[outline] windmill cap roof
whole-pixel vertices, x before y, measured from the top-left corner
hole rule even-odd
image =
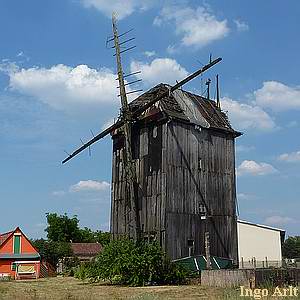
[[[198,125],[204,128],[212,128],[228,132],[240,137],[241,133],[233,129],[227,116],[217,105],[216,102],[190,92],[178,89],[163,98],[155,105],[169,117],[172,118]],[[134,111],[138,109],[159,95],[163,94],[170,89],[169,85],[161,83],[141,95],[130,103],[131,110]]]

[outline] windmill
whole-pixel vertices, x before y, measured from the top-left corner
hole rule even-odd
[[[142,234],[144,230],[140,214],[141,206],[140,196],[138,192],[139,180],[137,180],[137,167],[133,155],[133,150],[135,142],[132,138],[133,136],[133,127],[140,122],[145,114],[163,100],[173,95],[173,93],[182,92],[179,88],[206,71],[223,59],[219,58],[212,60],[211,58],[209,63],[177,83],[173,86],[169,86],[161,92],[156,94],[148,101],[145,104],[134,109],[128,104],[127,95],[136,91],[126,92],[126,86],[137,81],[125,83],[124,78],[135,74],[137,72],[125,75],[122,68],[121,55],[124,52],[133,48],[133,46],[121,51],[120,45],[132,40],[120,41],[120,37],[124,36],[127,32],[123,34],[118,33],[116,16],[114,14],[112,20],[113,38],[107,41],[114,41],[113,47],[116,51],[114,55],[116,59],[119,87],[121,103],[121,108],[119,117],[117,122],[95,136],[89,141],[76,150],[61,162],[65,163],[89,147],[96,142],[110,134],[120,133],[124,138],[124,145],[122,153],[122,165],[125,171],[125,187],[122,192],[125,199],[126,212],[129,216],[128,221],[128,230],[125,231],[127,235],[135,240],[143,238]],[[217,112],[218,116],[221,113]]]

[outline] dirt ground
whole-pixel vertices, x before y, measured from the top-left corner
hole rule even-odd
[[[22,300],[33,299],[68,299],[73,300],[82,299],[86,300],[99,299],[121,299],[144,300],[177,299],[235,299],[239,298],[229,298],[225,295],[226,291],[222,289],[208,288],[197,285],[175,286],[140,287],[130,287],[112,286],[97,284],[91,284],[85,283],[71,277],[57,277],[55,278],[51,278],[35,280],[0,282],[0,299],[18,299]]]
[[[120,299],[143,300],[178,299],[190,300],[188,299],[255,299],[248,297],[239,297],[240,290],[230,289],[212,288],[195,285],[169,286],[143,287],[131,287],[113,286],[97,284],[88,284],[71,277],[57,277],[51,278],[35,280],[17,281],[0,282],[0,299],[16,300],[49,299],[53,299],[57,300],[62,299],[76,300],[82,299],[86,300],[101,299]],[[286,297],[283,299],[300,299],[300,297]],[[280,299],[274,297],[261,299]]]

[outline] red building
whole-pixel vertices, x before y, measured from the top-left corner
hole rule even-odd
[[[28,278],[38,278],[40,273],[40,256],[36,249],[33,246],[30,241],[20,229],[18,226],[15,230],[0,235],[0,277],[10,277],[15,279]]]

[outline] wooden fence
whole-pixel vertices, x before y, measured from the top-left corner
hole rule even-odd
[[[251,288],[254,288],[259,286],[270,285],[276,286],[291,285],[295,286],[300,285],[300,269],[247,269],[238,269],[234,270],[205,270],[201,271],[201,285],[207,286],[224,287],[234,287],[243,286]]]

